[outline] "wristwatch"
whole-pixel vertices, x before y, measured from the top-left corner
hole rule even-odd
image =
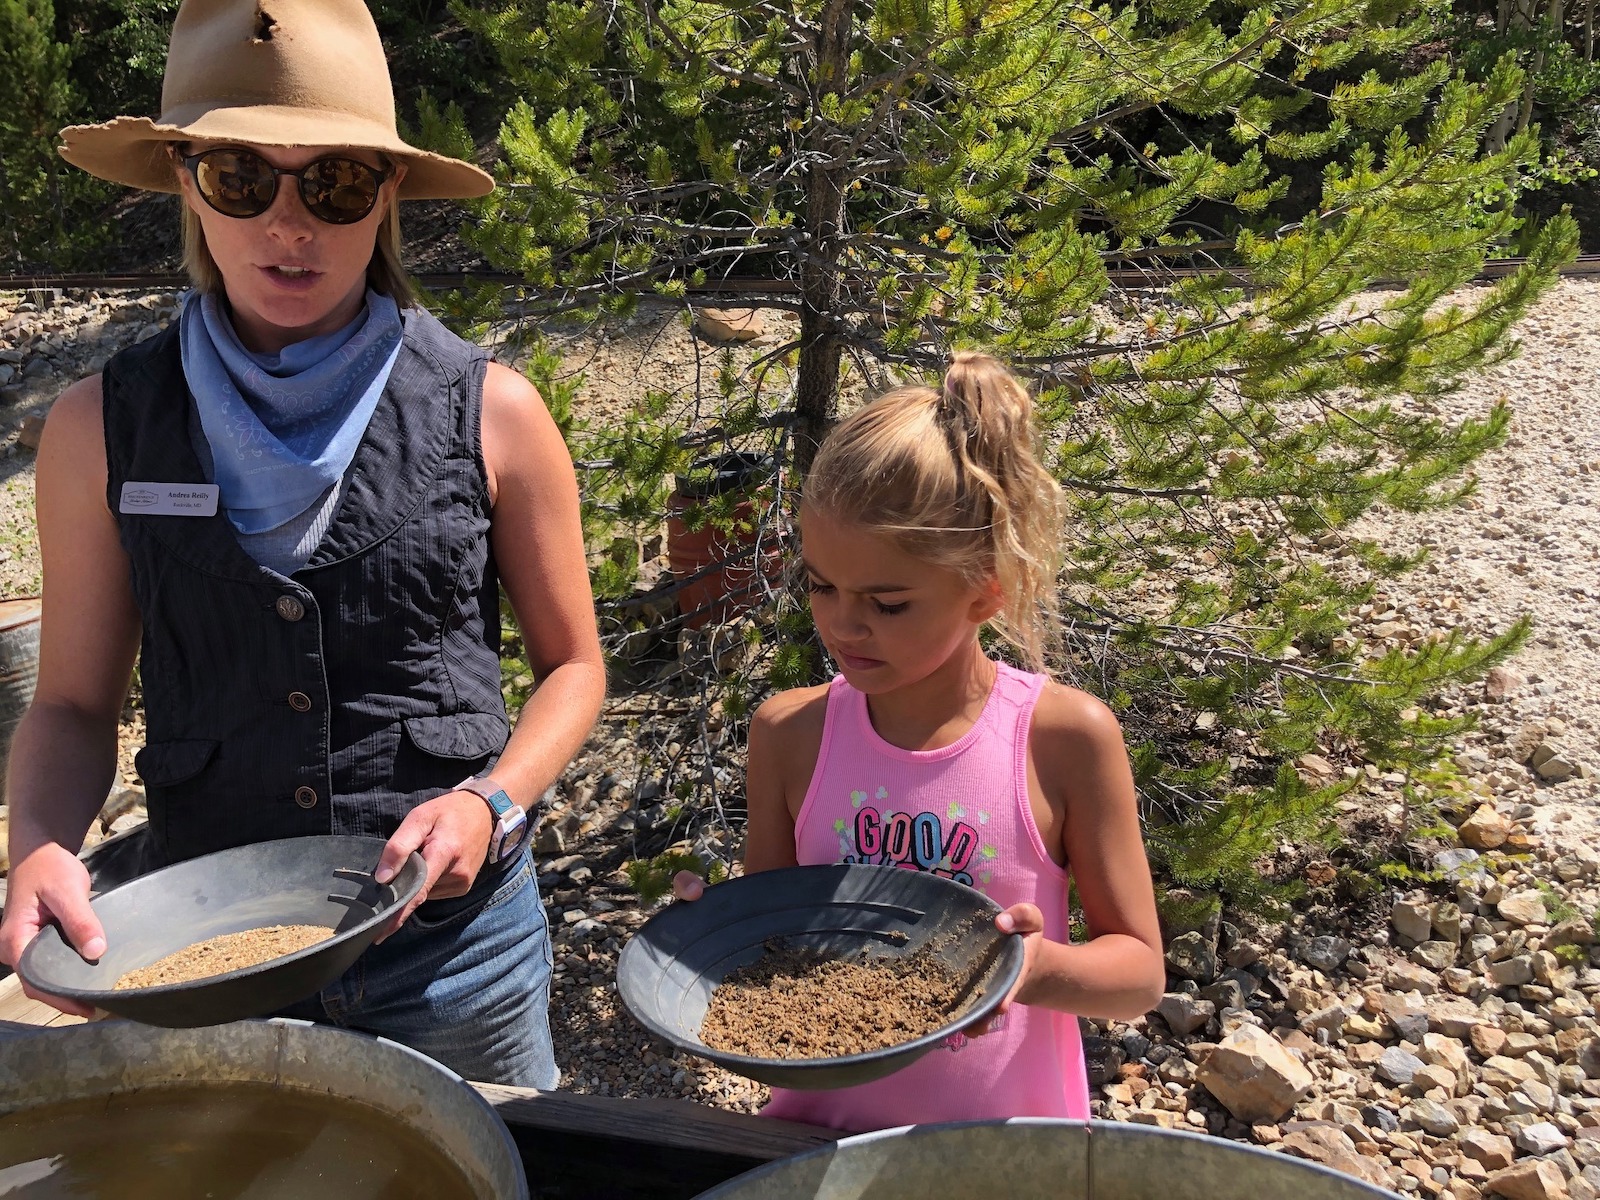
[[[532,827],[524,810],[512,801],[502,787],[490,777],[470,776],[456,786],[455,790],[471,792],[485,800],[494,814],[495,822],[488,849],[488,862],[496,863],[511,856],[521,847],[531,834]]]

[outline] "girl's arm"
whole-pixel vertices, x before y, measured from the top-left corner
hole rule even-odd
[[[1024,975],[1000,1011],[1015,1001],[1092,1017],[1133,1018],[1154,1008],[1165,986],[1165,972],[1153,886],[1143,845],[1132,775],[1121,729],[1108,707],[1083,692],[1053,684],[1046,687],[1035,713],[1029,748],[1042,790],[1058,820],[1058,842],[1075,883],[1090,937],[1082,944],[1065,944],[1044,939],[1042,915],[1033,904],[1015,905],[997,918],[998,928],[1026,936]]]
[[[753,716],[747,743],[746,787],[748,815],[745,850],[745,874],[797,865],[796,822],[805,797],[820,747],[827,687],[791,689],[768,698]]]
[[[85,958],[98,958],[106,950],[103,929],[89,906],[89,876],[76,854],[115,777],[118,725],[139,643],[140,620],[116,523],[106,504],[106,470],[100,378],[96,376],[70,386],[50,409],[35,466],[37,521],[45,578],[37,685],[31,705],[14,733],[8,772],[11,874],[0,938],[0,959],[11,965],[43,925],[54,919]],[[65,1011],[88,1016],[92,1010],[65,1000],[42,997]]]
[[[513,801],[529,809],[557,778],[581,746],[598,715],[605,693],[605,670],[597,632],[581,526],[578,489],[571,459],[560,433],[536,389],[526,379],[500,364],[490,363],[484,383],[482,441],[492,504],[491,543],[500,578],[514,611],[536,685],[492,774]],[[428,881],[417,900],[464,895],[484,862],[493,828],[489,807],[473,792],[449,792],[412,810],[387,846],[379,869],[394,872],[413,848],[429,863]]]

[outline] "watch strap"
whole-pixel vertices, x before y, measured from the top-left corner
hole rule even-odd
[[[490,777],[470,776],[455,789],[470,792],[482,798],[490,807],[495,819],[488,849],[488,862],[497,863],[519,848],[531,835],[533,824],[533,817],[514,802],[500,785]]]

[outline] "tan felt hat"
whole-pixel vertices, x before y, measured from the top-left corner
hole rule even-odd
[[[494,188],[492,177],[472,164],[414,148],[398,136],[391,82],[379,34],[364,0],[183,0],[171,31],[159,118],[121,116],[102,124],[70,126],[61,131],[61,157],[98,177],[151,191],[179,191],[166,143],[191,139],[273,146],[320,146],[375,149],[405,164],[408,170],[398,192],[403,199],[458,198],[485,195]]]

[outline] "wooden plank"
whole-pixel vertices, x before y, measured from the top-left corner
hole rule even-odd
[[[474,1089],[494,1106],[508,1125],[520,1125],[553,1132],[582,1134],[628,1142],[708,1153],[732,1155],[754,1162],[772,1161],[834,1141],[840,1134],[824,1128],[731,1112],[688,1101],[651,1098],[623,1098],[517,1088],[473,1082]]]
[[[82,1023],[84,1018],[63,1013],[49,1005],[28,997],[23,993],[20,978],[13,974],[0,981],[0,1024],[10,1024],[39,1027],[69,1025]]]

